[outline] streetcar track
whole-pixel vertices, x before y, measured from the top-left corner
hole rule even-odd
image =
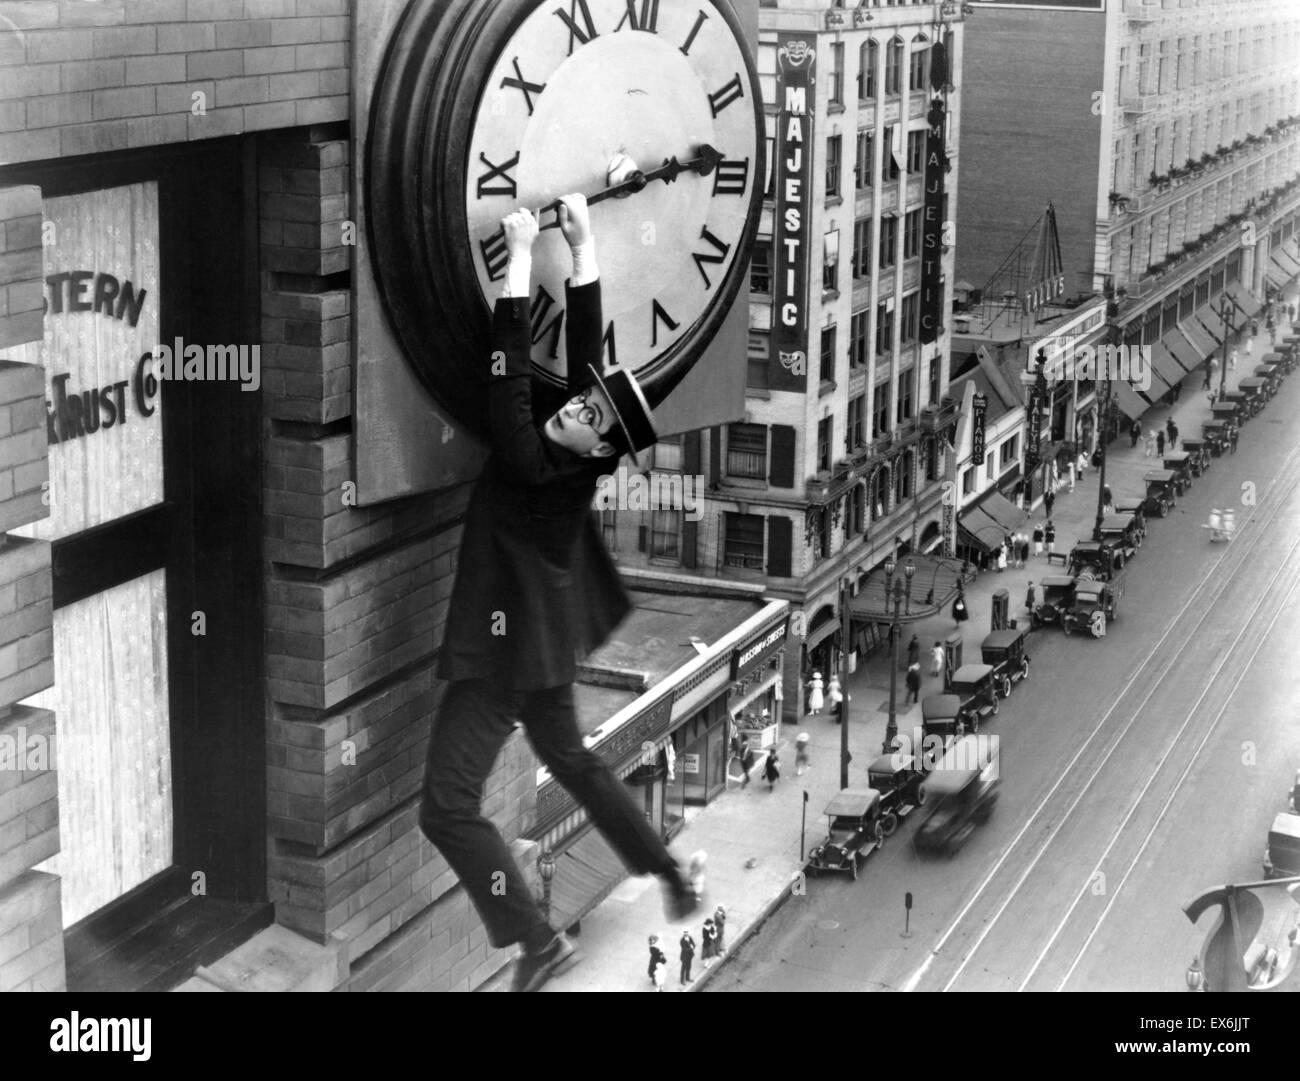
[[[1171,619],[1169,626],[1135,670],[1069,762],[930,951],[929,955],[901,987],[905,991],[915,990],[948,941],[952,938],[1062,785],[1072,775],[1077,761],[1095,745],[1128,693],[1171,638],[1176,641],[1175,629],[1181,626],[1181,617],[1195,602],[1204,604],[1203,614],[1183,638],[1153,681],[1153,688],[1143,700],[1144,705],[1197,638],[1197,634],[1210,615],[1215,602],[1228,591],[1232,581],[1266,539],[1263,527],[1275,521],[1284,503],[1300,483],[1300,447],[1293,449],[1253,510],[1242,523],[1238,537],[1207,569],[1205,577]],[[1001,917],[1070,815],[1137,719],[1136,709],[1068,808],[1042,840],[1032,860],[992,917],[984,920],[984,927],[943,989],[950,989]],[[1215,573],[1231,558],[1230,570],[1221,577]],[[1268,498],[1284,484],[1286,489],[1276,498]],[[1268,510],[1262,518],[1258,515],[1267,504]],[[1294,554],[1295,544],[1286,556]]]
[[[1076,953],[1069,967],[1055,989],[1062,990],[1068,981],[1120,895],[1124,885],[1144,853],[1157,829],[1163,821],[1175,797],[1179,795],[1187,777],[1196,763],[1201,751],[1218,726],[1233,699],[1234,694],[1246,676],[1250,666],[1258,655],[1300,583],[1300,572],[1293,576],[1292,583],[1286,594],[1285,600],[1278,606],[1267,628],[1257,634],[1258,639],[1246,663],[1242,667],[1201,740],[1172,788],[1155,821],[1150,828],[1096,921],[1083,944]],[[1037,968],[1042,956],[1021,985],[1022,990]],[[1069,912],[1061,923],[1062,927],[1069,918]],[[1208,684],[1202,698],[1211,688]],[[1193,719],[1190,714],[1184,726]]]

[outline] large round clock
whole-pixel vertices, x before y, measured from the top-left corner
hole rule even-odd
[[[367,214],[376,276],[394,329],[423,384],[454,417],[480,433],[485,432],[490,310],[501,290],[506,260],[500,218],[521,205],[540,213],[542,231],[533,249],[531,309],[534,371],[544,378],[562,383],[566,370],[563,311],[571,258],[557,224],[554,200],[571,191],[588,195],[601,277],[606,361],[634,371],[653,405],[660,403],[700,356],[745,284],[765,178],[763,113],[760,87],[747,42],[728,0],[411,0],[393,36],[376,86],[366,158]]]

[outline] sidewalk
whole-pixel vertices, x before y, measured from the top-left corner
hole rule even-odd
[[[696,849],[708,852],[706,908],[691,920],[674,924],[665,920],[660,884],[652,877],[627,879],[598,907],[583,918],[576,941],[584,956],[579,964],[546,986],[548,991],[653,991],[647,975],[649,934],[657,934],[670,963],[666,990],[699,990],[721,965],[705,970],[701,958],[703,921],[719,903],[727,909],[726,944],[728,951],[758,928],[767,915],[782,903],[804,867],[801,849],[802,793],[808,791],[805,850],[820,841],[826,825],[821,811],[839,789],[839,726],[825,713],[783,726],[778,746],[783,773],[772,790],[761,778],[762,758],[755,763],[750,784],[742,789],[735,781],[707,807],[687,809],[687,823],[672,846],[684,865]],[[888,710],[890,657],[883,651],[867,659],[848,681],[851,766],[850,783],[864,783],[866,766],[882,752]],[[1029,581],[1064,569],[1032,556],[1024,568],[982,572],[965,590],[971,618],[962,626],[965,661],[978,661],[981,641],[989,632],[993,592],[1004,587],[1010,593],[1010,617],[1024,621],[1023,603]],[[1068,552],[1078,539],[1090,539],[1097,510],[1099,470],[1089,467],[1073,492],[1062,486],[1055,500],[1056,552]],[[1107,448],[1107,481],[1116,499],[1144,494],[1143,473],[1160,465],[1122,432]],[[1150,410],[1140,419],[1145,432],[1173,416],[1182,436],[1198,438],[1209,411],[1200,371],[1187,375],[1179,403]],[[920,697],[942,692],[937,680],[928,676],[928,648],[958,629],[948,605],[941,613],[902,628],[900,657],[913,633],[919,638],[924,679]],[[693,984],[679,986],[678,940],[688,926],[697,944]],[[1237,368],[1228,372],[1229,389],[1251,372],[1269,346],[1263,326],[1250,357],[1241,344]],[[900,668],[897,691],[897,725],[902,733],[920,725],[919,706],[903,704],[907,696]],[[795,776],[794,741],[801,730],[810,736],[810,766],[803,776]],[[507,990],[511,973],[508,966],[485,990]],[[1045,518],[1040,496],[1024,532]]]

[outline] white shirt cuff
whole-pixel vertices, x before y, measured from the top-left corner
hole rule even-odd
[[[571,282],[575,287],[596,281],[599,275],[596,263],[594,237],[579,245],[570,248],[573,260],[573,271]]]
[[[515,256],[509,260],[506,267],[505,278],[502,296],[506,298],[528,298],[530,293],[531,256]]]

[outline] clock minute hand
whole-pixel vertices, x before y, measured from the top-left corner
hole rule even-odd
[[[633,194],[642,190],[653,180],[662,180],[666,183],[672,183],[684,172],[694,172],[701,176],[708,176],[722,159],[722,154],[710,145],[704,143],[696,150],[696,156],[682,163],[675,157],[666,160],[660,167],[649,172],[635,171],[625,179],[587,197],[587,205],[591,205],[613,197]],[[548,212],[555,212],[555,218],[539,228],[544,229],[558,227],[558,208],[562,201],[557,199],[538,210],[539,217]]]

